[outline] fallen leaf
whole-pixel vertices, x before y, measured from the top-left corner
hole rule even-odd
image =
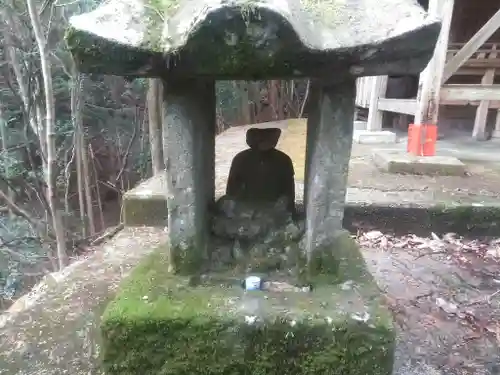
[[[442,309],[444,311],[449,314],[456,314],[458,311],[458,306],[455,304],[447,301],[442,298],[438,297],[437,299],[436,297],[436,305]]]
[[[363,235],[366,239],[371,240],[375,240],[381,238],[379,237],[383,237],[383,233],[379,231],[371,231],[369,232],[368,232]]]

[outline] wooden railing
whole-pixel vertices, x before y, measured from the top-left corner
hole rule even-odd
[[[374,80],[374,77],[362,77],[357,79],[356,85],[357,87],[355,104],[359,107],[364,108],[368,108],[369,106],[373,80]]]
[[[477,51],[470,58],[454,75],[467,75],[484,77],[487,72],[496,69],[496,74],[500,73],[500,43],[486,43]],[[455,105],[478,105],[479,100],[483,99],[478,97],[479,94],[472,93],[474,85],[471,85],[469,90],[472,96],[469,100],[459,97],[459,93],[455,87],[451,86],[454,91],[450,93],[450,87],[445,85],[443,92],[442,104]],[[357,85],[356,106],[364,108],[368,108],[372,89],[373,77],[362,77],[357,80]],[[451,59],[464,45],[464,43],[453,43],[449,45],[447,56],[447,60]],[[490,107],[497,108],[500,106],[497,101],[496,93],[494,98],[489,99],[495,101],[490,103]],[[477,91],[486,90],[480,86]],[[491,85],[487,82],[483,82],[483,85]]]
[[[488,69],[500,69],[500,43],[485,43],[464,63],[454,75],[476,75],[483,76]],[[463,43],[454,43],[449,45],[447,55],[447,61],[449,61],[452,57],[456,55],[465,44]]]

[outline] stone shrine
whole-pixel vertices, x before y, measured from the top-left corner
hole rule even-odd
[[[431,58],[441,25],[412,0],[107,0],[91,12],[71,18],[66,40],[80,72],[139,77],[160,77],[164,83],[163,143],[167,178],[168,231],[169,243],[143,262],[124,283],[102,317],[103,368],[107,374],[285,374],[388,375],[392,372],[395,336],[389,312],[383,307],[378,289],[364,263],[359,249],[342,227],[348,167],[351,152],[356,78],[362,76],[419,74]],[[294,172],[285,156],[273,152],[282,169],[280,176],[266,177],[264,171],[248,190],[249,178],[232,171],[226,198],[215,203],[215,80],[256,80],[309,78],[310,82],[304,201],[304,212],[296,218],[290,180]],[[249,132],[250,149],[235,159],[234,164],[259,161],[264,150],[255,153],[254,142],[271,151],[280,134],[272,130],[261,140],[262,132]],[[228,217],[237,205],[249,219],[241,231],[228,232],[226,224],[217,227],[217,217]],[[219,259],[227,244],[219,242],[224,235],[234,241],[246,240],[246,250],[226,262]],[[241,280],[251,274],[263,282],[256,291],[244,291]],[[254,233],[249,229],[259,215],[273,218],[268,226],[259,226]],[[275,182],[274,190],[261,188],[264,177]]]

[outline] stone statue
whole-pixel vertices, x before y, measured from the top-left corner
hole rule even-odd
[[[232,163],[227,184],[226,194],[234,200],[267,202],[274,203],[284,197],[287,203],[287,207],[290,213],[294,214],[295,189],[293,164],[289,156],[275,148],[282,131],[278,128],[270,128],[264,129],[252,128],[247,131],[246,142],[250,148],[241,152],[235,156]]]
[[[231,166],[227,184],[226,195],[220,198],[216,204],[212,228],[213,233],[220,237],[235,239],[260,241],[271,233],[274,233],[291,221],[295,213],[295,188],[293,164],[289,156],[275,148],[282,131],[278,128],[252,128],[246,132],[246,141],[250,148],[235,155]]]

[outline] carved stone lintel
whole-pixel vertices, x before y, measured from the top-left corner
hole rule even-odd
[[[214,200],[215,178],[215,131],[216,125],[215,84],[213,80],[164,81],[165,90],[163,112],[163,141],[164,155],[167,178],[167,192],[170,264],[173,272],[182,273],[195,273],[199,271],[207,257],[207,250],[209,243],[209,206]]]
[[[305,243],[306,250],[309,260],[315,249],[330,245],[331,240],[335,233],[342,228],[349,163],[352,143],[355,94],[355,79],[350,79],[334,86],[324,86],[317,82],[311,82],[310,106],[307,128],[307,135],[305,191],[306,224]]]

